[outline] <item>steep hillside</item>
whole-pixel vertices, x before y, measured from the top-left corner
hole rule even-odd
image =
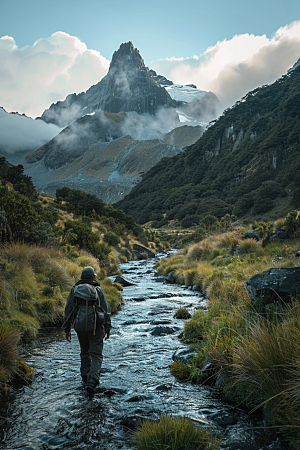
[[[163,223],[171,219],[189,219],[190,224],[197,224],[203,215],[212,214],[218,217],[233,213],[240,217],[252,213],[259,217],[274,208],[274,215],[279,204],[284,211],[299,206],[300,198],[299,157],[300,151],[300,66],[270,85],[255,89],[229,109],[208,129],[198,141],[184,152],[168,160],[164,159],[143,176],[143,179],[117,206],[133,216],[140,224],[152,220],[159,220]]]
[[[83,190],[94,194],[108,203],[112,203],[124,197],[141,178],[141,174],[146,172],[158,162],[161,158],[174,156],[183,150],[174,144],[164,142],[160,139],[144,140],[136,140],[127,135],[111,142],[96,142],[88,146],[70,146],[70,153],[68,163],[50,171],[45,168],[46,157],[27,168],[26,173],[32,176],[38,190],[54,195],[56,190],[65,186]],[[61,152],[57,145],[51,160],[58,165],[59,158],[68,158],[67,152]],[[184,142],[184,136],[178,136],[174,141]],[[31,159],[39,157],[38,153],[31,155]]]

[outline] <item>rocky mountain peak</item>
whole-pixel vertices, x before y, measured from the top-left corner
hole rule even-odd
[[[115,69],[120,70],[127,70],[130,68],[134,68],[140,70],[147,71],[146,67],[142,58],[138,50],[133,45],[131,41],[121,44],[118,50],[114,52],[110,66],[110,71]]]
[[[48,110],[44,111],[42,118],[44,121],[53,123],[58,125],[64,127],[81,117],[88,114],[93,114],[100,110],[110,113],[114,113],[134,111],[140,114],[146,114],[154,115],[160,107],[176,107],[179,103],[173,100],[165,89],[158,84],[149,73],[139,52],[133,45],[132,42],[122,43],[120,47],[113,55],[108,74],[98,83],[90,88],[85,92],[78,94],[72,94],[67,97],[65,101],[52,104]]]

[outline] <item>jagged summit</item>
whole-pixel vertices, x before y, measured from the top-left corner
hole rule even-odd
[[[129,67],[136,68],[147,71],[147,69],[141,56],[138,49],[133,46],[132,42],[129,42],[121,44],[119,49],[114,52],[111,62],[109,71],[114,69],[121,70],[128,70]]]
[[[140,114],[147,113],[153,115],[161,107],[166,107],[177,106],[178,102],[174,101],[170,96],[167,91],[156,82],[149,73],[139,52],[133,45],[132,42],[122,43],[119,49],[113,55],[108,74],[98,83],[90,88],[84,93],[68,95],[65,101],[53,104],[42,115],[43,120],[65,127],[75,120],[87,114],[93,114],[97,111],[102,110],[106,112],[113,113],[134,111]]]

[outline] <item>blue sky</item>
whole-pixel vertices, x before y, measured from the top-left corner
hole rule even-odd
[[[50,1],[38,0],[1,0],[0,5],[0,36],[8,35],[13,37],[19,47],[30,46],[39,38],[46,38],[57,31],[63,31],[71,35],[76,36],[90,48],[98,51],[106,58],[110,60],[113,53],[121,43],[131,40],[140,51],[147,65],[153,60],[170,57],[186,57],[200,54],[221,40],[231,38],[235,35],[246,33],[270,37],[279,28],[300,19],[300,0],[254,0],[250,1],[236,0],[226,0],[203,1],[187,0],[179,2],[153,0],[145,3],[140,0],[54,0]]]

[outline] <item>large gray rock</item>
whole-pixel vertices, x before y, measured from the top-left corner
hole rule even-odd
[[[172,356],[172,360],[175,361],[179,361],[184,364],[187,364],[190,358],[197,355],[197,353],[196,351],[191,349],[192,348],[187,348],[183,349],[177,349]]]
[[[117,275],[114,281],[115,283],[119,283],[120,284],[124,287],[129,286],[136,285],[136,283],[134,283],[131,281],[120,275]]]
[[[165,280],[170,283],[176,283],[176,280],[175,271],[172,271],[168,273]]]
[[[280,301],[287,302],[291,300],[291,298],[297,296],[300,292],[300,267],[295,267],[293,268],[273,268],[255,275],[248,280],[246,284],[247,290],[252,301],[262,300],[263,304],[267,304]]]
[[[147,254],[148,258],[153,258],[155,257],[155,253],[151,251],[145,247],[141,245],[137,244],[133,244],[133,249],[141,254],[143,253]]]
[[[280,230],[278,231],[269,237],[269,241],[272,242],[279,240],[279,241],[283,241],[289,239],[291,237],[289,232],[285,230]]]
[[[179,328],[177,327],[162,326],[158,326],[154,328],[153,328],[150,334],[154,336],[161,336],[165,335],[172,334],[179,330]]]

